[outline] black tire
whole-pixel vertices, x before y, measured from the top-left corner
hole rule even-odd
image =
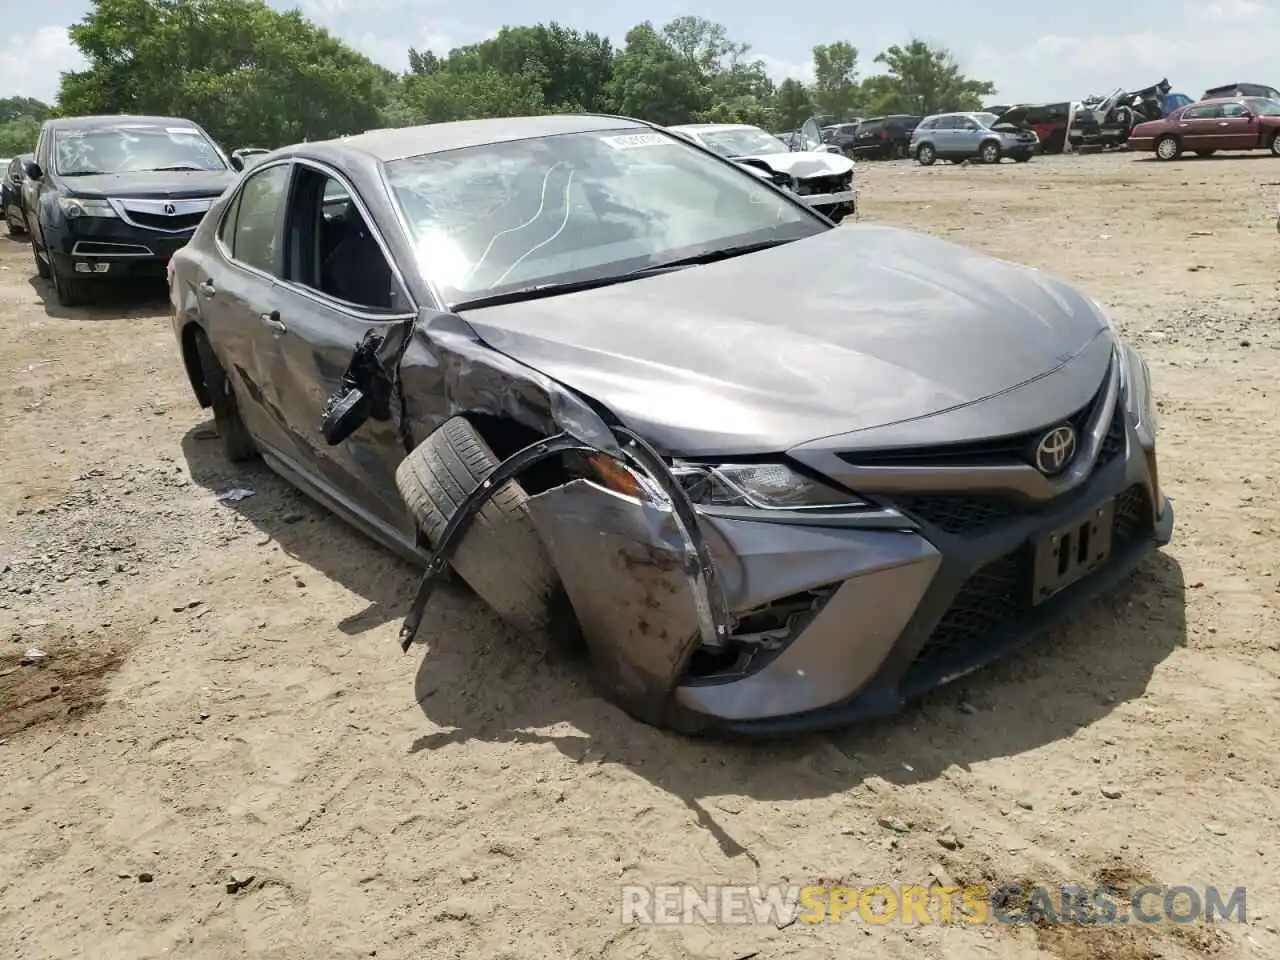
[[[1014,161],[1017,163],[1023,163],[1028,162],[1032,157],[1028,154],[1020,154],[1013,157]]]
[[[48,280],[52,276],[48,264],[41,259],[34,235],[30,235],[30,239],[33,257],[35,264],[38,278]]]
[[[986,164],[998,164],[1002,158],[1001,149],[999,143],[993,140],[989,140],[980,144],[978,156],[980,162]]]
[[[916,156],[917,161],[920,165],[925,166],[933,165],[936,161],[937,157],[935,148],[930,143],[921,144],[917,147]]]
[[[1155,144],[1155,154],[1158,159],[1162,161],[1172,161],[1178,159],[1181,155],[1182,151],[1182,147],[1179,141],[1174,136],[1166,136],[1159,139]]]
[[[60,304],[64,307],[72,308],[82,306],[90,300],[90,282],[79,278],[68,278],[58,269],[51,255],[49,265],[56,296]]]
[[[197,329],[194,334],[196,352],[206,392],[214,414],[215,428],[227,459],[232,462],[244,462],[254,459],[258,452],[256,445],[238,413],[238,406],[230,380],[215,354],[204,331]]]
[[[475,517],[453,556],[452,567],[459,577],[508,624],[524,635],[540,639],[547,637],[553,600],[560,590],[560,582],[529,512],[526,492],[514,479],[498,490]],[[459,416],[446,421],[403,460],[396,473],[397,488],[429,543],[435,545],[453,513],[471,491],[501,463],[469,421]]]
[[[1274,156],[1280,157],[1280,132],[1272,137],[1269,145],[1271,154]]]
[[[898,160],[907,159],[909,155],[909,147],[907,143],[902,141],[895,141],[893,148],[893,159]]]
[[[14,237],[26,234],[26,229],[25,224],[20,224],[16,222],[10,217],[6,217],[6,224],[9,236]]]

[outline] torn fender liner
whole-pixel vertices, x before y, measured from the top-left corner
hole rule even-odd
[[[642,591],[678,571],[692,590],[695,630],[678,630],[674,640],[670,630],[678,625],[658,626],[669,649],[656,651],[656,659],[635,661],[636,652],[645,655],[645,637],[639,636],[636,650],[605,646],[598,649],[610,682],[626,684],[619,692],[634,696],[667,695],[678,680],[681,668],[699,642],[715,648],[724,644],[730,627],[727,603],[711,554],[701,534],[693,505],[655,451],[631,431],[618,427],[621,463],[645,476],[668,500],[659,510],[672,513],[683,542],[679,546],[647,537],[631,539],[643,550],[632,554],[636,584],[624,586],[621,601],[638,586]],[[450,560],[472,520],[494,492],[534,464],[568,451],[607,452],[562,433],[524,448],[502,462],[472,490],[450,518],[419,585],[418,593],[400,631],[402,649],[407,651],[417,633],[438,576]],[[553,533],[550,545],[558,567],[562,556],[578,586],[574,609],[586,609],[589,622],[594,608],[584,599],[579,565]],[[587,554],[609,535],[599,527],[578,546]],[[643,512],[647,506],[629,500],[625,502],[632,511]],[[600,598],[612,599],[607,591],[598,591]],[[634,628],[642,630],[639,618]],[[652,610],[652,601],[643,605]]]

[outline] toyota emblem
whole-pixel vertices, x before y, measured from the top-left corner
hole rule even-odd
[[[176,206],[172,203],[165,203],[163,207],[163,211],[167,216],[172,216],[176,214]]]
[[[1059,474],[1069,465],[1076,451],[1077,443],[1077,434],[1074,427],[1064,424],[1049,431],[1039,440],[1034,453],[1035,466],[1043,475],[1052,476]]]

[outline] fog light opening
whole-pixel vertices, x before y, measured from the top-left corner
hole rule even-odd
[[[81,261],[74,264],[75,273],[94,273],[99,274],[108,272],[110,268],[110,264],[105,262],[89,262]]]

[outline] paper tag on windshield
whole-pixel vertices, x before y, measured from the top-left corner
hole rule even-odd
[[[623,150],[645,147],[667,145],[673,142],[671,138],[659,133],[645,133],[641,134],[610,136],[600,137],[601,141],[614,149]]]

